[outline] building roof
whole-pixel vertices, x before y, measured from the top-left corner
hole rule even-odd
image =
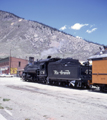
[[[97,59],[106,58],[107,56],[107,50],[102,50],[104,51],[101,51],[92,56],[87,59],[89,60]]]
[[[9,59],[10,57],[5,57],[7,58],[2,58],[0,59],[0,63],[9,61]],[[12,57],[10,58],[14,58],[22,60],[26,60],[27,59],[20,58]],[[29,60],[27,60],[27,61],[28,61]]]
[[[0,59],[0,63],[9,61],[9,57],[4,58]]]

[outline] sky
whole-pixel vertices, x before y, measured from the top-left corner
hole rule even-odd
[[[107,45],[107,0],[0,0],[0,10],[6,11],[14,14],[27,20],[30,20],[37,21],[57,29],[66,33],[74,36],[78,38],[80,38],[97,43],[105,45]]]

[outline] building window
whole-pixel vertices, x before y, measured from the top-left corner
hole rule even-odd
[[[19,60],[19,64],[18,67],[21,67],[21,62]]]

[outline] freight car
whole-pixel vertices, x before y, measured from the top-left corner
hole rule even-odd
[[[105,45],[104,48],[100,48],[100,52],[97,53],[89,58],[89,60],[92,60],[92,81],[90,81],[90,84],[94,85],[92,86],[96,86],[100,87],[100,90],[103,91],[107,91],[107,48]]]
[[[92,67],[91,66],[90,67],[88,62],[83,65],[77,60],[76,59],[68,58],[63,59],[59,58],[51,58],[50,56],[46,59],[42,60],[38,60],[34,62],[33,59],[35,58],[30,58],[29,63],[25,68],[22,75],[24,80],[27,81],[31,81],[40,82],[48,84],[66,85],[67,85],[75,87],[79,87],[84,88],[84,87],[88,88],[89,86],[87,81],[92,79],[91,75],[91,71]]]

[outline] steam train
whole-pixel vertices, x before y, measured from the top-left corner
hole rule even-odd
[[[91,60],[92,62],[92,67],[89,63],[89,62],[86,62],[83,64],[80,63],[79,60],[74,59],[70,58],[51,58],[51,56],[50,55],[47,59],[39,60],[38,60],[34,62],[34,58],[32,57],[29,58],[29,62],[24,69],[22,76],[23,80],[27,81],[40,82],[47,84],[64,85],[75,87],[86,88],[90,88],[90,86],[95,86],[100,87],[100,91],[107,91],[107,46],[103,46],[103,48],[100,47],[100,52],[99,52],[88,58],[88,61]]]
[[[79,60],[70,58],[51,58],[51,56],[48,56],[47,59],[40,60],[34,61],[34,59],[33,57],[29,57],[29,62],[24,69],[22,76],[23,80],[28,81],[39,82],[47,84],[53,84],[57,85],[68,86],[84,88],[89,88],[89,84],[88,81],[92,79],[92,66],[88,64],[90,63],[88,62],[86,62],[83,64],[80,63]]]

